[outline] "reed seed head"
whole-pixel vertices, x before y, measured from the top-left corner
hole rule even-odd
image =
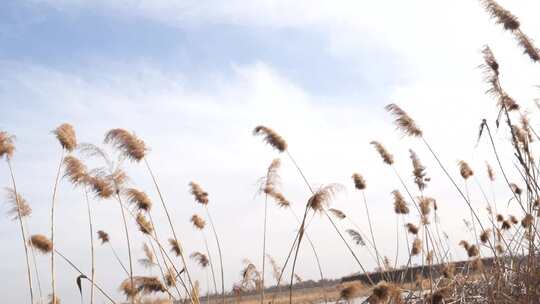
[[[78,186],[87,183],[88,175],[87,169],[85,165],[77,158],[71,155],[65,157],[63,162],[65,169],[64,177],[67,177],[73,185]]]
[[[124,190],[124,194],[125,194],[127,198],[127,202],[135,206],[135,208],[139,211],[149,212],[152,206],[152,203],[150,199],[146,193],[133,188],[129,188]]]
[[[86,182],[90,189],[95,195],[97,197],[102,199],[106,199],[111,197],[115,192],[113,187],[109,181],[101,177],[96,176],[92,176],[88,175],[86,179]]]
[[[137,215],[136,220],[136,222],[138,226],[140,231],[144,234],[151,235],[151,234],[153,231],[153,227],[151,224],[142,213],[139,212]]]
[[[209,201],[208,194],[206,191],[204,191],[200,185],[192,181],[192,182],[188,183],[191,189],[191,193],[194,197],[196,202],[197,202],[203,205],[207,205]]]
[[[309,198],[308,202],[308,206],[316,212],[322,212],[330,203],[337,193],[341,191],[344,188],[338,184],[330,184],[325,186],[321,187]]]
[[[403,110],[399,106],[395,104],[388,104],[385,108],[389,113],[393,115],[395,119],[394,123],[398,129],[402,131],[406,136],[420,137],[422,136],[422,132],[418,126],[417,126],[415,121]]]
[[[7,211],[6,214],[11,217],[12,220],[17,220],[20,218],[28,217],[32,214],[32,209],[28,203],[20,194],[15,192],[12,188],[5,188],[6,194],[6,201],[10,207]]]
[[[363,176],[358,173],[354,173],[352,176],[353,181],[356,189],[360,190],[364,190],[366,187],[366,183],[363,177]]]
[[[35,248],[41,252],[41,253],[46,254],[50,253],[53,249],[53,245],[51,241],[44,235],[38,234],[30,236],[29,245]]]
[[[409,149],[410,157],[413,167],[413,173],[414,181],[417,185],[420,191],[423,191],[427,185],[429,178],[426,177],[427,173],[425,171],[426,167],[422,165],[422,164],[417,154],[411,149]]]
[[[99,230],[98,232],[97,230],[98,238],[101,242],[102,245],[109,242],[110,240],[109,234],[102,230]]]
[[[356,244],[356,245],[365,246],[366,244],[361,234],[357,231],[353,229],[349,229],[345,231],[351,236],[351,237]]]
[[[104,142],[110,144],[121,152],[124,157],[133,161],[139,162],[145,157],[148,150],[143,140],[139,139],[134,133],[131,133],[126,130],[117,128],[118,129],[113,129],[107,132],[105,136]]]
[[[284,152],[287,148],[287,144],[283,137],[282,137],[273,130],[265,126],[260,125],[254,128],[253,133],[254,136],[263,136],[263,140],[274,148],[280,152]]]
[[[523,49],[523,53],[529,57],[532,61],[536,62],[540,61],[540,49],[537,48],[534,44],[533,40],[525,34],[520,30],[519,30],[515,32],[514,31],[514,36],[518,42],[519,46]]]
[[[419,255],[422,250],[422,241],[417,237],[416,237],[413,242],[411,249],[411,255],[414,256]]]
[[[1,158],[5,156],[7,160],[11,159],[14,153],[15,149],[14,143],[15,139],[15,136],[11,135],[10,136],[7,132],[1,131],[0,132],[0,158]]]
[[[470,177],[473,176],[474,172],[473,171],[468,164],[468,163],[462,160],[460,160],[459,162],[458,160],[458,165],[460,172],[461,175],[464,180],[466,180]]]
[[[481,232],[483,233],[480,234],[480,238],[481,242],[485,244],[486,243],[488,242],[491,231],[491,229],[487,229]]]
[[[521,224],[523,228],[527,228],[531,227],[534,222],[534,217],[530,214],[526,214],[523,219],[522,218]]]
[[[341,220],[341,219],[345,219],[346,218],[346,214],[340,210],[339,209],[331,208],[327,211],[329,211],[337,218]]]
[[[196,229],[203,230],[206,224],[206,223],[199,215],[195,214],[193,216],[192,214],[191,221],[192,223]]]
[[[409,213],[409,209],[406,202],[404,198],[398,190],[394,190],[393,189],[392,194],[394,198],[394,210],[396,214],[407,214]]]
[[[177,240],[171,238],[171,239],[168,240],[171,248],[170,250],[177,256],[181,256],[182,254],[182,248]]]
[[[419,231],[419,228],[415,225],[412,223],[408,223],[407,222],[406,227],[409,233],[414,234],[412,235],[417,235]]]
[[[491,181],[495,181],[495,174],[493,169],[490,164],[486,162],[487,172],[488,176],[490,180]]]
[[[380,155],[383,160],[383,162],[389,165],[391,165],[394,163],[394,159],[393,155],[389,153],[386,149],[380,142],[376,141],[371,141],[371,143],[375,148],[376,150]]]
[[[519,19],[509,11],[505,9],[494,0],[480,0],[486,11],[487,11],[491,18],[494,18],[498,24],[502,24],[505,30],[513,31],[518,29],[520,25]]]
[[[63,149],[64,149],[69,152],[73,151],[77,146],[77,143],[75,131],[72,125],[65,123],[57,127],[53,132],[60,143]]]
[[[207,267],[209,265],[209,261],[208,257],[204,254],[200,252],[195,252],[190,255],[190,257],[193,259],[203,268]]]

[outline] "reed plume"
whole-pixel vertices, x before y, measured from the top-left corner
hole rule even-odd
[[[0,131],[0,158],[6,157],[6,159],[11,159],[14,153],[15,149],[14,140],[15,142],[15,136],[11,135],[4,131]]]
[[[28,217],[32,214],[32,209],[26,200],[20,194],[15,192],[12,188],[5,188],[6,194],[6,200],[10,207],[6,213],[12,220],[16,220]]]
[[[353,173],[352,178],[356,189],[360,190],[364,190],[366,187],[366,183],[362,175],[361,175],[357,173]]]
[[[102,230],[98,230],[100,231],[97,231],[98,236],[99,240],[100,238],[101,244],[109,243],[110,239],[109,234]]]
[[[387,164],[387,165],[391,165],[394,164],[394,156],[387,151],[386,149],[380,142],[376,141],[371,141],[370,143],[374,146],[376,150],[379,154],[383,160],[383,162]]]
[[[119,287],[119,289],[127,298],[132,300],[140,294],[145,295],[161,292],[165,292],[166,289],[162,282],[156,277],[151,277],[137,276],[132,278],[129,278],[123,281]]]
[[[104,142],[109,143],[114,147],[120,151],[126,158],[136,162],[140,161],[145,157],[148,150],[143,140],[139,139],[135,134],[122,129],[117,128],[111,130],[106,133]]]
[[[393,189],[392,194],[394,198],[394,212],[397,214],[407,214],[409,213],[409,209],[406,202],[404,198],[398,190],[394,190]]]
[[[191,193],[194,197],[196,202],[197,202],[203,205],[207,205],[209,201],[208,197],[208,193],[202,189],[202,187],[198,184],[194,182],[190,182],[189,184]]]
[[[515,30],[519,28],[520,24],[519,19],[509,11],[505,9],[494,0],[480,0],[480,1],[486,10],[492,18],[496,19],[496,23],[503,25],[506,30]]]
[[[143,250],[145,257],[141,259],[139,259],[139,263],[144,267],[147,268],[151,268],[156,265],[156,260],[155,256],[148,245],[145,243],[143,243]]]
[[[203,268],[205,268],[209,265],[209,261],[208,257],[204,254],[200,252],[195,252],[190,255],[190,257],[193,259]]]
[[[419,228],[415,225],[411,223],[408,223],[405,225],[409,233],[413,235],[417,235],[419,231]]]
[[[429,178],[426,177],[427,173],[425,172],[426,168],[421,162],[417,154],[411,149],[409,149],[410,157],[413,167],[413,175],[415,184],[416,184],[420,191],[423,191],[427,185]]]
[[[52,252],[54,248],[53,249],[52,241],[45,236],[46,235],[37,234],[31,236],[29,242],[30,245],[35,248],[39,251],[44,254],[47,254]]]
[[[344,189],[343,185],[337,184],[329,184],[319,188],[308,200],[308,206],[315,212],[321,212],[325,210],[328,206],[331,201],[335,196],[336,194]]]
[[[287,144],[285,140],[278,134],[273,130],[267,127],[261,125],[254,128],[253,133],[253,135],[258,136],[263,136],[263,140],[268,144],[280,152],[284,152],[287,148]]]
[[[464,180],[466,180],[470,177],[473,176],[474,172],[470,167],[466,161],[460,160],[459,162],[458,160],[458,165],[460,172],[460,174]]]
[[[169,239],[169,243],[171,247],[171,252],[172,252],[177,256],[181,256],[183,251],[178,241],[174,239],[170,238],[172,239]]]
[[[418,255],[422,250],[422,242],[418,237],[414,239],[411,249],[411,255],[414,256]]]
[[[346,214],[342,211],[334,208],[331,208],[327,210],[330,211],[336,218],[340,219],[344,219],[346,218]]]
[[[57,139],[60,143],[63,149],[64,149],[69,152],[72,152],[77,146],[77,141],[75,131],[72,125],[65,123],[63,124],[62,124],[53,131]]]
[[[349,229],[345,231],[350,235],[354,242],[358,245],[365,246],[366,244],[361,234],[357,231],[353,229]]]
[[[191,217],[191,221],[193,225],[196,229],[203,230],[206,224],[206,223],[201,217],[196,214],[195,214]]]
[[[141,213],[138,213],[136,217],[136,222],[138,226],[140,231],[144,234],[149,235],[151,235],[153,231],[153,227],[149,220]]]
[[[134,205],[137,210],[141,212],[143,211],[145,212],[149,212],[152,206],[152,203],[150,199],[146,193],[133,188],[129,188],[124,190],[124,194],[126,195],[128,203]]]
[[[403,110],[399,106],[395,104],[390,104],[384,107],[389,113],[393,115],[395,119],[394,122],[396,128],[403,132],[405,135],[410,136],[417,137],[421,137],[423,133],[417,125],[415,121]]]

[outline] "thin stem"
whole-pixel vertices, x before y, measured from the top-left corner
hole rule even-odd
[[[129,275],[132,288],[134,286],[133,273],[133,266],[132,259],[131,246],[129,233],[126,219],[121,198],[119,192],[118,187],[116,187],[116,194],[117,200],[119,204],[120,209],[123,222],[125,235],[126,239],[128,252],[129,266]],[[130,297],[131,303],[133,304],[136,302],[135,301],[134,297]]]
[[[267,224],[267,220],[268,198],[268,194],[265,194],[264,216],[263,235],[262,265],[262,269],[261,288],[261,295],[260,300],[261,304],[265,303],[264,302],[264,296],[265,284],[264,286],[265,279],[265,275],[266,253],[266,242]],[[268,179],[268,174],[267,177]]]
[[[15,196],[17,207],[17,212],[18,216],[17,217],[19,221],[24,248],[27,268],[27,273],[31,303],[32,304],[34,303],[34,298],[32,282],[32,278],[30,268],[30,264],[28,250],[28,246],[26,238],[26,234],[23,223],[22,215],[20,210],[21,206],[19,201],[19,197],[16,186],[13,170],[9,156],[7,162],[9,168],[13,189]]]
[[[65,151],[66,150],[62,149],[60,161],[57,172],[54,185],[52,198],[51,211],[51,225],[50,229],[51,235],[51,240],[52,250],[54,250],[55,244],[54,232],[55,218],[55,204],[57,192],[57,188],[60,176],[61,168],[64,158]],[[54,254],[51,254],[51,276],[52,294],[52,298],[53,304],[57,304],[56,292],[55,287],[55,267]]]
[[[85,190],[85,196],[87,205],[89,224],[91,255],[91,280],[94,281],[95,279],[95,263],[94,244],[93,227],[93,223],[91,209],[87,191]],[[94,285],[92,284],[91,286],[90,303],[93,304],[94,302]]]
[[[221,282],[222,284],[222,303],[225,303],[224,281],[224,275],[223,264],[222,253],[218,235],[217,234],[214,224],[207,205],[205,205],[205,210],[209,220],[216,242],[218,250],[218,253],[220,261]]]

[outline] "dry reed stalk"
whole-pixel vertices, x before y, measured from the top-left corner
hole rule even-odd
[[[32,282],[32,277],[30,267],[30,261],[29,257],[27,241],[26,236],[26,232],[23,223],[23,218],[25,215],[22,208],[22,202],[20,201],[20,197],[17,189],[12,166],[11,161],[15,150],[14,141],[15,137],[5,132],[1,131],[0,134],[0,158],[5,157],[9,169],[15,202],[16,219],[18,219],[21,232],[21,236],[25,252],[25,256],[27,269],[27,276],[29,287],[30,299],[30,303],[33,304],[34,302],[34,296]],[[31,210],[30,208],[25,208],[27,215],[29,215]]]

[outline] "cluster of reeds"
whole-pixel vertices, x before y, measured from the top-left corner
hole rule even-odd
[[[317,213],[323,216],[356,263],[358,274],[365,285],[353,284],[345,286],[336,300],[350,301],[363,293],[367,303],[536,303],[540,297],[540,272],[538,219],[540,215],[540,168],[534,143],[540,138],[519,102],[511,97],[501,82],[502,66],[489,47],[485,46],[482,52],[484,59],[482,66],[490,95],[495,99],[498,113],[493,126],[483,119],[480,126],[479,143],[488,145],[497,161],[497,167],[487,164],[486,177],[492,189],[496,178],[502,177],[511,197],[508,202],[520,210],[519,214],[501,214],[495,194],[488,198],[475,172],[466,161],[460,160],[455,167],[442,164],[438,153],[428,140],[428,135],[406,111],[396,104],[389,104],[385,108],[394,119],[395,128],[405,136],[418,139],[420,146],[409,150],[411,180],[402,177],[395,166],[395,158],[379,140],[370,143],[398,182],[394,191],[388,194],[388,207],[395,215],[395,251],[392,260],[379,249],[368,197],[368,183],[362,174],[353,172],[350,185],[359,193],[364,214],[350,214],[329,205],[346,186],[333,183],[314,187],[291,154],[286,139],[267,126],[257,126],[253,132],[289,161],[299,174],[309,197],[304,203],[301,215],[297,215],[282,190],[279,172],[282,161],[278,158],[272,160],[260,182],[259,192],[264,198],[262,249],[260,271],[254,262],[245,259],[239,282],[233,285],[232,290],[238,302],[242,293],[251,290],[259,291],[261,304],[276,300],[265,295],[267,264],[268,260],[277,288],[281,287],[285,270],[290,267],[288,284],[289,302],[293,303],[293,284],[302,281],[296,270],[302,241],[309,242],[322,283],[325,279],[317,250],[309,234],[309,228]],[[92,144],[79,144],[73,125],[63,124],[53,131],[60,145],[60,160],[53,185],[50,213],[50,235],[30,233],[27,223],[33,209],[19,192],[14,174],[15,136],[0,131],[0,157],[6,161],[12,184],[6,190],[6,200],[9,204],[8,216],[18,223],[24,247],[30,303],[60,303],[60,297],[56,290],[55,258],[59,257],[79,274],[76,280],[83,301],[82,281],[90,283],[89,303],[102,302],[95,299],[96,289],[102,299],[112,303],[121,303],[111,296],[110,292],[96,282],[95,237],[108,247],[125,276],[118,289],[130,303],[167,303],[178,301],[184,303],[199,304],[201,299],[199,283],[193,279],[188,266],[188,257],[195,261],[207,276],[207,302],[217,299],[225,304],[226,291],[222,250],[218,233],[209,209],[210,195],[197,182],[190,182],[188,190],[207,218],[195,213],[189,220],[200,234],[204,250],[194,250],[188,255],[174,226],[166,201],[147,159],[149,149],[144,141],[125,129],[113,129],[106,133],[103,143],[107,148]],[[86,274],[57,248],[55,236],[55,210],[59,208],[58,185],[64,180],[80,190],[85,206],[90,234],[89,244],[90,274]],[[458,242],[468,259],[464,262],[455,262],[448,236],[440,225],[437,200],[430,195],[430,176],[417,151],[422,149],[431,155],[471,215],[465,222],[471,236]],[[268,210],[270,201],[291,213],[295,224],[295,235],[282,267],[268,253]],[[113,247],[111,237],[103,229],[94,233],[95,220],[92,210],[92,202],[100,200],[114,200],[118,205],[128,258],[120,256]],[[487,12],[515,38],[525,54],[534,62],[540,61],[540,51],[521,29],[519,19],[493,0],[480,0]],[[166,219],[165,228],[170,236],[165,242],[156,231],[161,226],[153,220],[153,202],[150,195],[134,187],[123,166],[124,161],[143,164],[152,181]],[[47,299],[43,293],[35,253],[50,255],[51,289]],[[501,160],[492,132],[494,126],[500,132],[507,132],[514,159]],[[137,260],[149,273],[143,275],[134,268],[132,233],[141,233],[146,240],[142,245],[144,258]],[[482,193],[488,213],[484,214],[471,200],[470,181],[475,181]],[[205,229],[208,221],[215,243],[220,266],[218,277]],[[369,270],[358,256],[366,254],[377,267]],[[90,169],[86,165],[90,159],[101,166]],[[364,232],[356,221],[365,222],[370,230]],[[419,271],[413,274],[413,264],[420,265]],[[323,285],[323,301],[328,301]],[[508,170],[508,162],[513,163],[514,169]],[[400,252],[403,243],[407,252]],[[509,176],[519,176],[512,182]],[[156,267],[160,274],[152,275]],[[343,221],[349,226],[343,230]],[[398,265],[400,259],[406,263]]]

